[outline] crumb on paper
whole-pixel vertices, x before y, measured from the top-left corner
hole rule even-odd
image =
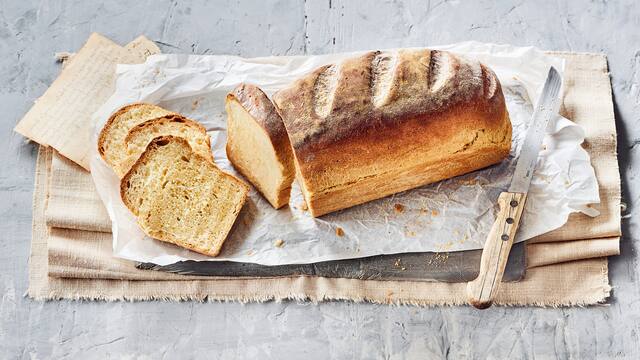
[[[308,210],[308,207],[305,201],[302,201],[298,206],[301,210],[306,211]]]
[[[424,208],[421,208],[420,210],[420,214],[422,215],[426,215],[428,214],[428,210]]]
[[[447,251],[451,249],[454,244],[454,242],[453,241],[449,241],[441,245],[437,245],[438,252],[439,251]]]
[[[197,99],[193,101],[191,105],[191,110],[196,110],[198,108],[199,104],[199,103],[201,99]]]
[[[473,186],[479,183],[478,179],[472,178],[474,179],[462,179],[455,181],[460,185]]]
[[[407,230],[406,232],[405,230],[405,236],[410,237],[414,237],[416,236],[416,232],[415,231],[411,231]]]
[[[254,250],[252,249],[251,249],[247,251],[246,254],[248,256],[252,256],[254,254]]]
[[[405,206],[401,204],[397,203],[394,206],[396,213],[403,213],[405,209]]]
[[[439,212],[437,210],[433,209],[432,211],[431,209],[431,215],[435,217],[436,216],[438,216]]]
[[[337,227],[335,231],[336,235],[340,237],[344,236],[345,235],[344,231],[341,227]]]
[[[459,240],[459,244],[464,244],[468,238],[468,236],[469,235],[465,234],[462,239]]]
[[[568,179],[566,180],[565,180],[564,184],[566,188],[572,187],[571,186],[572,184],[571,183]]]
[[[284,245],[284,241],[281,239],[277,239],[276,241],[275,239],[274,245],[275,247],[282,248]]]

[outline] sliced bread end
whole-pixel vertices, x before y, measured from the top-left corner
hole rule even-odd
[[[226,153],[229,159],[235,168],[252,183],[269,202],[276,209],[288,205],[291,187],[295,174],[292,151],[284,125],[274,106],[265,94],[258,87],[247,84],[241,84],[228,95],[226,101],[226,109],[228,117]]]

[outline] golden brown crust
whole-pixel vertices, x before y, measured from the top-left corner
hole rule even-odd
[[[211,149],[210,139],[204,126],[198,122],[187,118],[178,114],[170,114],[164,116],[148,120],[135,126],[130,130],[125,138],[125,143],[129,143],[132,137],[138,133],[144,131],[146,128],[173,122],[176,123],[182,123],[186,126],[193,128],[205,135],[207,147]],[[210,151],[207,153],[209,161],[213,162],[213,156]]]
[[[240,84],[231,92],[227,95],[226,102],[228,104],[232,101],[236,101],[243,108],[248,112],[251,117],[264,131],[275,151],[275,155],[277,160],[282,166],[285,179],[276,193],[278,194],[276,201],[272,199],[268,199],[274,208],[279,209],[288,203],[291,187],[295,174],[295,168],[293,160],[293,154],[286,129],[284,125],[283,121],[272,102],[260,88],[251,84]],[[260,182],[254,175],[251,169],[247,169],[243,166],[240,159],[236,159],[236,155],[231,146],[231,139],[227,139],[226,152],[230,161],[239,172],[248,179],[264,194],[267,189],[260,188]],[[227,112],[231,111],[227,104]],[[273,169],[273,171],[278,171],[278,169]],[[247,147],[251,144],[245,144]]]
[[[111,128],[114,124],[115,120],[121,115],[125,113],[130,109],[136,107],[144,106],[148,106],[151,104],[141,103],[131,103],[133,104],[126,105],[122,107],[113,113],[106,122],[101,131],[98,138],[97,144],[99,153],[105,162],[108,162],[105,155],[104,144]]]
[[[236,100],[266,132],[276,150],[277,155],[283,157],[282,162],[291,161],[285,158],[291,155],[290,143],[288,135],[282,119],[272,102],[260,88],[254,85],[244,83],[239,85],[227,95],[227,101]]]
[[[394,180],[394,174],[406,174],[407,168],[416,171],[433,171],[437,167],[424,167],[426,163],[443,164],[461,154],[472,156],[465,166],[434,176],[430,174],[411,174],[412,181],[401,186],[386,186],[387,191],[381,192],[379,197],[418,186],[482,168],[499,161],[508,155],[511,143],[511,126],[500,84],[493,72],[478,62],[469,61],[444,51],[416,50],[409,49],[395,52],[369,52],[336,64],[326,65],[308,74],[274,95],[274,103],[283,120],[291,141],[300,182],[312,214],[316,216],[377,198],[358,185],[364,180],[368,183],[376,183],[375,179]],[[330,197],[331,193],[344,194],[345,198],[329,207],[314,207],[314,199]],[[482,152],[489,152],[495,156],[478,156]]]

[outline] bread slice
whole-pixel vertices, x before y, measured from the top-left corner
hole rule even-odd
[[[135,126],[130,130],[124,140],[127,150],[127,157],[123,159],[120,163],[116,165],[117,172],[122,174],[126,173],[140,156],[146,148],[150,141],[157,137],[167,135],[179,136],[187,140],[193,151],[199,154],[213,163],[213,158],[210,145],[210,138],[205,129],[201,124],[197,122],[176,114],[170,114],[162,117],[146,121]]]
[[[210,160],[193,151],[185,139],[173,136],[162,136],[152,140],[140,157],[120,182],[120,191],[123,202],[137,218],[138,223],[144,232],[151,237],[167,242],[210,256],[217,256],[225,240],[247,197],[248,186],[241,181],[217,168]]]
[[[291,147],[287,133],[281,118],[274,106],[262,90],[253,85],[241,84],[228,94],[226,100],[226,109],[228,117],[226,153],[229,159],[235,168],[244,176],[258,189],[274,208],[278,209],[288,203],[292,183],[295,176],[295,171]]]
[[[123,107],[113,113],[104,126],[99,135],[98,142],[98,151],[107,164],[112,167],[119,177],[123,176],[127,169],[123,171],[118,166],[127,158],[127,151],[125,139],[130,129],[139,124],[151,119],[171,114],[172,112],[154,105],[143,103],[135,103]]]

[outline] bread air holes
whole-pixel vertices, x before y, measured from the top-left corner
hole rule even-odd
[[[190,159],[186,156],[184,155],[180,157],[181,160],[188,163],[190,162]]]
[[[162,139],[157,141],[156,142],[157,146],[165,146],[169,144],[169,140],[167,139]]]

